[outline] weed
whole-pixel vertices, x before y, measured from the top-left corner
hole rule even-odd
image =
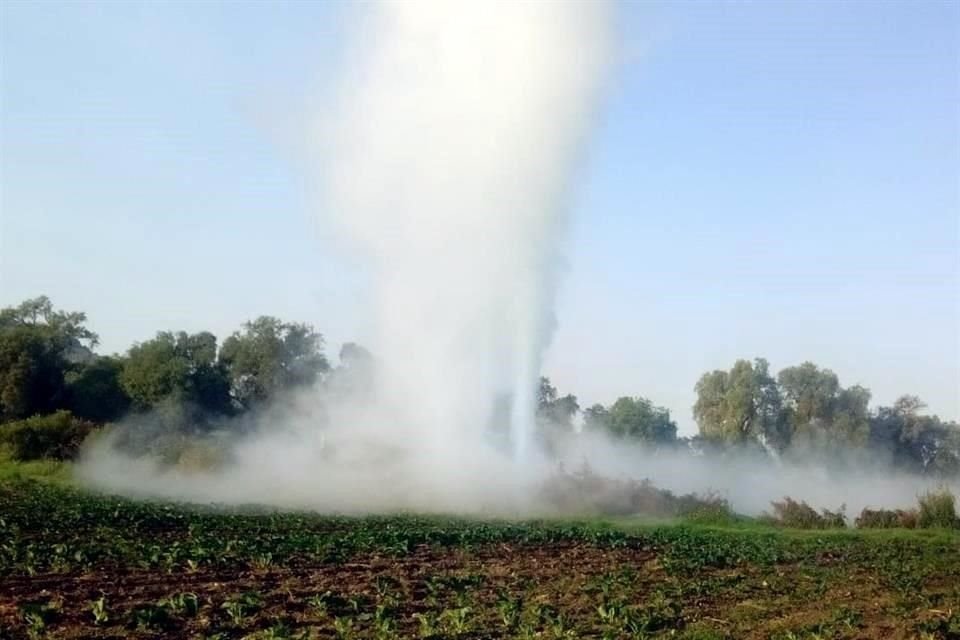
[[[89,603],[90,610],[93,616],[95,625],[99,625],[104,624],[109,621],[109,615],[107,609],[105,596],[101,595],[101,597],[96,600]]]

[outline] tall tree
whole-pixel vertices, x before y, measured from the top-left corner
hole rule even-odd
[[[608,430],[610,417],[609,412],[602,404],[597,403],[592,405],[584,410],[584,430],[601,431]]]
[[[870,432],[869,439],[874,451],[886,455],[894,466],[907,471],[924,474],[948,476],[960,473],[960,424],[942,421],[938,416],[923,415],[924,404],[917,396],[902,395],[891,407],[880,407],[870,421]]]
[[[191,404],[203,410],[218,413],[230,412],[229,384],[224,368],[217,361],[217,340],[209,331],[190,335],[182,331],[177,333],[160,331],[154,339],[134,345],[129,351],[120,376],[121,384],[137,409],[149,409],[168,401]]]
[[[539,381],[537,414],[540,421],[555,427],[560,427],[567,430],[572,430],[574,418],[580,409],[576,396],[569,394],[560,397],[557,390],[547,377],[541,377]]]
[[[805,362],[798,366],[785,368],[778,375],[778,380],[786,401],[794,431],[831,418],[835,400],[840,390],[839,380],[835,373],[828,369],[821,369],[811,362]]]
[[[650,400],[640,397],[620,397],[606,412],[605,421],[608,431],[615,436],[627,439],[638,440],[649,444],[662,445],[673,444],[676,440],[677,426],[670,418],[669,410],[656,406]]]
[[[67,385],[68,407],[73,414],[90,421],[101,423],[117,420],[126,412],[130,405],[130,399],[119,380],[123,369],[123,359],[101,355],[85,365],[77,371],[68,373],[66,377]]]
[[[0,309],[0,420],[11,420],[54,411],[63,407],[67,400],[66,373],[77,368],[92,357],[91,349],[98,343],[97,335],[85,326],[86,316],[80,312],[68,312],[56,310],[46,295],[25,301],[18,306]]]
[[[736,445],[755,440],[777,449],[784,448],[786,441],[783,426],[782,403],[776,383],[769,372],[769,364],[765,359],[757,358],[752,362],[739,359],[729,371],[717,370],[704,374],[696,384],[697,400],[693,409],[700,433],[706,440],[723,445]]]
[[[870,391],[858,385],[845,389],[841,386],[837,375],[829,369],[822,369],[810,362],[805,362],[798,366],[786,368],[779,373],[778,378],[785,402],[787,422],[791,439],[797,451],[816,449],[829,457],[842,448],[856,447],[865,444],[869,435],[869,406]]]
[[[245,324],[242,331],[236,332],[224,341],[220,353],[220,361],[229,373],[232,395],[241,404],[246,407],[266,400],[280,391],[314,384],[330,368],[323,352],[323,337],[308,324],[287,323],[273,317],[262,316]]]

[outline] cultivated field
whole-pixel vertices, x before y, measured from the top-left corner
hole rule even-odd
[[[501,521],[409,516],[351,518],[245,509],[213,510],[96,496],[72,488],[32,481],[0,482],[0,638],[654,638],[960,638],[960,534],[944,530],[810,531],[779,530],[744,521],[723,527],[684,523]]]

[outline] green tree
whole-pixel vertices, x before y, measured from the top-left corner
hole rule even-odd
[[[869,429],[869,439],[874,451],[886,456],[895,467],[907,471],[929,475],[950,476],[960,473],[960,425],[952,422],[946,422],[937,417],[923,414],[924,404],[917,396],[902,395],[891,407],[880,407],[870,420]]]
[[[608,430],[610,417],[609,412],[602,404],[597,403],[592,405],[584,410],[584,429],[588,430],[599,431]]]
[[[819,422],[829,421],[833,414],[835,400],[841,389],[837,375],[829,369],[821,369],[811,362],[805,362],[798,366],[785,368],[778,374],[778,380],[784,396],[794,431]]]
[[[573,430],[573,421],[580,408],[576,396],[570,394],[559,396],[557,390],[547,377],[541,377],[538,390],[537,414],[540,421],[549,425],[567,430]]]
[[[274,317],[262,316],[253,321],[246,323],[242,331],[236,332],[224,341],[220,353],[220,362],[228,372],[232,395],[245,408],[273,397],[277,392],[312,385],[330,368],[323,352],[323,337],[309,325],[298,323],[286,323]]]
[[[120,375],[120,383],[133,402],[135,408],[142,410],[153,408],[165,402],[189,403],[205,411],[227,414],[230,410],[229,382],[224,368],[217,360],[216,338],[209,332],[191,334],[176,332],[159,332],[154,339],[134,345],[129,351]]]
[[[639,440],[649,444],[664,445],[675,443],[677,430],[676,424],[670,419],[669,411],[662,407],[655,406],[650,400],[640,397],[621,397],[615,401],[606,413],[605,423],[609,432],[618,437]]]
[[[805,362],[798,366],[786,368],[779,373],[778,378],[784,398],[787,424],[792,444],[798,451],[818,449],[830,455],[851,447],[858,447],[866,444],[869,434],[869,417],[868,406],[871,395],[868,389],[858,385],[845,389],[840,384],[837,375],[829,369],[822,369],[810,362]]]
[[[717,370],[703,374],[695,387],[697,398],[693,411],[700,433],[706,440],[718,445],[740,445],[754,440],[779,450],[786,445],[786,435],[783,426],[782,400],[776,384],[769,372],[769,365],[765,359],[757,358],[752,362],[739,359],[729,371]]]
[[[114,421],[121,417],[130,407],[130,399],[120,381],[123,365],[122,359],[116,357],[100,356],[76,371],[66,374],[68,405],[73,414],[81,418],[99,423]]]
[[[80,312],[68,312],[56,310],[48,298],[43,296],[22,302],[19,306],[0,309],[0,420],[6,421],[54,411],[63,407],[67,399],[67,384],[65,378],[67,372],[77,369],[94,356],[90,350],[97,344],[97,335],[85,327],[86,315]]]

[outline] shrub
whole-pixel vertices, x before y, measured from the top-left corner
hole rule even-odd
[[[68,411],[59,411],[53,414],[32,417],[0,426],[0,443],[9,450],[9,455],[13,460],[22,461],[36,460],[46,458],[60,460],[70,459],[75,456],[82,442],[96,427],[94,423],[75,417]]]
[[[675,495],[669,490],[658,488],[648,478],[641,481],[606,477],[596,474],[585,464],[579,471],[568,473],[561,471],[548,479],[541,487],[540,496],[547,504],[563,513],[572,514],[637,515],[664,518],[680,517],[703,524],[729,524],[737,519],[727,500],[717,493]]]
[[[946,487],[936,490],[930,491],[918,497],[919,509],[918,525],[922,528],[947,528],[958,527],[958,523],[955,506],[955,497]]]
[[[677,514],[691,522],[702,524],[724,525],[735,522],[737,518],[728,500],[713,491],[703,494],[687,494],[677,498]]]
[[[631,515],[640,514],[664,517],[675,515],[675,499],[672,493],[655,487],[649,480],[638,481],[603,477],[595,473],[585,464],[582,469],[573,473],[560,472],[547,480],[541,488],[541,496],[547,504],[564,513],[616,515]]]
[[[916,510],[904,510],[898,509],[894,510],[880,509],[875,510],[868,508],[864,508],[856,519],[854,524],[858,528],[916,528],[918,518],[918,514]]]
[[[763,520],[772,524],[789,528],[810,529],[842,528],[846,526],[845,509],[842,505],[838,511],[831,511],[824,509],[820,514],[805,502],[798,502],[789,497],[785,497],[782,502],[775,501],[771,502],[774,511],[773,515],[767,515]]]

